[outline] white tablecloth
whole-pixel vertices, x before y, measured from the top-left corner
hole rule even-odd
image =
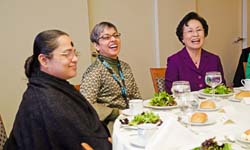
[[[250,128],[250,105],[247,105],[241,102],[235,102],[228,99],[223,99],[216,102],[222,107],[217,111],[205,112],[210,116],[217,120],[215,124],[204,126],[192,126],[188,129],[194,133],[201,139],[203,140],[214,137],[221,139],[226,135],[232,136],[236,138],[237,137],[246,130]],[[135,142],[133,137],[137,135],[137,130],[131,129],[127,129],[121,126],[118,118],[115,122],[112,136],[113,142],[113,150],[142,150],[146,148],[138,147],[131,143]],[[165,110],[151,110],[159,113],[167,118],[171,116],[177,119],[177,115],[176,115],[179,111],[178,107],[177,109]],[[183,135],[176,135],[176,142],[168,143],[168,141],[162,144],[163,148],[165,143],[175,145],[177,150],[184,146],[181,142],[177,139]],[[225,124],[225,120],[229,120],[228,119],[233,121],[234,123]],[[199,143],[202,141],[193,141],[193,143]],[[224,111],[226,112],[222,112],[222,108]],[[120,117],[125,117],[121,115]],[[242,147],[238,149],[243,149]],[[167,119],[164,121],[168,121]],[[158,149],[153,149],[156,150]]]

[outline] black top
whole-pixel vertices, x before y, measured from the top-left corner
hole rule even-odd
[[[5,149],[38,150],[47,150],[51,149],[56,150],[82,150],[80,143],[85,142],[92,146],[96,150],[102,149],[103,150],[112,150],[112,145],[108,141],[109,134],[99,120],[97,113],[84,97],[68,82],[40,71],[32,76],[29,81],[27,90],[25,92],[17,114],[15,120],[14,125],[9,138],[5,145]]]
[[[247,62],[250,51],[250,47],[243,49],[240,57],[239,61],[234,77],[233,81],[234,85],[234,87],[238,87],[243,86],[241,83],[241,79],[245,79],[245,74],[243,66],[243,62]]]

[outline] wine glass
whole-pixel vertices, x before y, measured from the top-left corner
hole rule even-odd
[[[222,77],[220,72],[214,71],[210,71],[212,72],[206,72],[205,81],[206,84],[212,88],[212,97],[215,98],[215,87],[219,85],[219,83],[220,85],[222,81]]]

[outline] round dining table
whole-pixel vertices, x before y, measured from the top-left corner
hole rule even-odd
[[[127,118],[131,118],[134,116],[129,116],[126,114],[121,114],[116,120],[114,124],[112,136],[113,144],[113,150],[164,150],[176,150],[193,149],[187,145],[199,146],[198,143],[201,144],[201,142],[214,137],[219,140],[232,144],[233,150],[250,150],[250,142],[240,140],[241,135],[248,129],[250,129],[250,105],[244,101],[235,99],[233,95],[229,97],[220,97],[216,99],[216,108],[212,111],[201,110],[197,109],[196,111],[201,111],[206,113],[210,118],[209,123],[202,125],[188,125],[180,121],[179,122],[180,108],[164,109],[144,108],[145,111],[151,111],[160,115],[161,118],[163,118],[163,124],[157,130],[152,137],[145,145],[140,145],[139,142],[138,129],[135,127],[131,127],[125,126],[121,124],[120,119]],[[191,92],[198,96],[200,101],[212,98],[206,97],[200,97],[198,92]],[[151,141],[153,141],[158,144],[152,147]],[[187,130],[191,132],[187,134],[181,134]],[[197,138],[191,139],[190,133]],[[234,140],[229,142],[227,137],[231,137],[229,138]],[[171,121],[174,122],[171,127]],[[185,148],[186,145],[189,148]]]

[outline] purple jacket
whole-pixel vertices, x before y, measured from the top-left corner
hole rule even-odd
[[[203,49],[202,48],[200,64],[199,68],[196,68],[196,67],[188,53],[185,47],[183,49],[169,57],[168,56],[167,63],[167,68],[165,76],[166,91],[170,93],[171,93],[172,82],[175,81],[181,80],[190,81],[191,91],[196,91],[204,88],[208,86],[206,85],[205,80],[205,76],[206,72],[211,71],[217,71],[221,72],[222,76],[222,81],[225,85],[226,83],[224,78],[224,74],[221,62],[219,56],[213,54]]]

